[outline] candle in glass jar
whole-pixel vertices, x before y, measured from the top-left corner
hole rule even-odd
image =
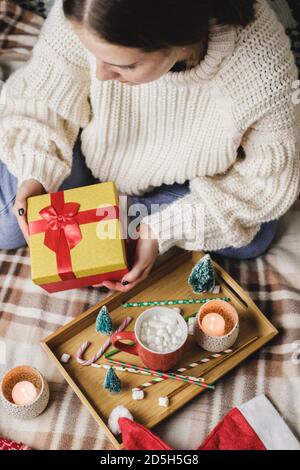
[[[204,317],[201,322],[201,328],[204,333],[210,336],[224,336],[225,334],[225,321],[223,317],[219,314],[215,313],[209,313],[204,316]]]
[[[19,382],[13,387],[12,392],[12,396],[13,402],[17,405],[27,405],[31,403],[33,403],[37,396],[37,390],[36,388],[31,382],[27,381],[22,381],[20,382]]]

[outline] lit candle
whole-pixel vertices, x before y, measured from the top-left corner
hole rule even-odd
[[[224,336],[225,332],[225,321],[223,317],[219,314],[215,313],[209,313],[204,316],[204,317],[201,323],[201,328],[204,333],[210,336]]]
[[[22,381],[20,382],[19,382],[13,387],[12,392],[12,398],[14,403],[18,405],[27,405],[31,403],[36,399],[37,395],[37,390],[36,388],[31,382],[27,381]]]

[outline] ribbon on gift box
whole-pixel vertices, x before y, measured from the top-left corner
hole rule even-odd
[[[80,211],[80,204],[76,202],[65,202],[63,191],[50,194],[51,205],[42,209],[39,213],[43,219],[36,221],[29,222],[29,234],[32,235],[40,233],[45,233],[44,244],[52,251],[56,253],[56,261],[58,274],[63,281],[77,278],[72,270],[71,250],[78,245],[82,239],[82,234],[79,225],[97,222],[104,220],[119,219],[119,207],[114,205],[101,207],[101,208]]]

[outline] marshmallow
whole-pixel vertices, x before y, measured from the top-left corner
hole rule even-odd
[[[173,326],[168,325],[167,328],[167,330],[169,334],[173,334],[175,333],[177,329],[177,325],[171,325]]]
[[[159,406],[164,407],[168,407],[169,405],[169,398],[166,396],[162,397],[159,397],[158,402]]]
[[[157,330],[157,329],[161,329],[165,327],[164,323],[161,321],[162,322],[151,320],[149,322],[149,326]]]
[[[68,363],[70,359],[71,356],[69,354],[65,353],[63,353],[60,359],[60,362],[63,363]]]
[[[144,391],[142,390],[137,390],[133,389],[132,392],[132,396],[133,400],[140,400],[144,399]]]
[[[172,318],[171,316],[167,315],[166,316],[162,316],[161,318],[161,322],[165,323],[171,326],[177,324],[177,320],[176,317]]]
[[[143,343],[147,342],[147,335],[143,333],[141,335],[141,340]]]
[[[220,285],[216,285],[214,288],[212,293],[215,294],[219,294],[221,289]]]
[[[155,315],[149,319],[143,321],[140,328],[140,338],[143,344],[150,349],[157,352],[170,352],[176,350],[181,343],[184,335],[176,314],[173,315],[169,313],[165,313],[160,315]]]
[[[196,319],[195,317],[192,317],[188,319],[188,329],[189,335],[193,335],[194,333],[194,326]]]

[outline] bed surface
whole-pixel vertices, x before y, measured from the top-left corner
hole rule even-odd
[[[300,438],[300,376],[294,347],[300,352],[300,199],[280,222],[280,227],[276,240],[265,257],[245,262],[217,259],[243,287],[281,333],[268,345],[218,382],[215,392],[201,395],[154,430],[173,447],[179,449],[194,449],[231,408],[263,393],[272,401],[298,439]],[[51,401],[46,411],[39,417],[31,421],[19,421],[0,412],[0,435],[23,442],[35,449],[110,449],[111,445],[79,400],[51,363],[39,344],[40,340],[109,294],[107,290],[88,288],[49,295],[33,284],[30,278],[30,262],[28,248],[13,251],[0,251],[0,347],[6,350],[6,359],[1,355],[0,376],[9,368],[19,364],[30,364],[38,368],[49,381],[51,392]]]

